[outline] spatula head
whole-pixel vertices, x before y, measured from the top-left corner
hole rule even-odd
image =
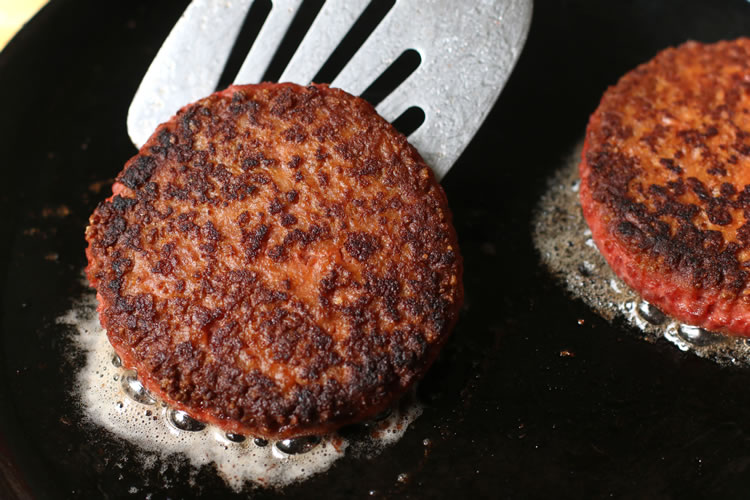
[[[398,0],[331,84],[359,96],[402,54],[409,49],[419,52],[420,65],[377,106],[377,111],[391,122],[412,106],[421,108],[425,116],[424,122],[408,137],[440,179],[444,176],[469,143],[497,99],[520,53],[529,28],[532,8],[532,0],[489,0],[468,3],[449,0]],[[232,3],[207,0],[194,0],[177,23],[154,59],[131,103],[127,123],[130,136],[137,148],[143,144],[159,123],[164,122],[182,106],[214,91],[253,0],[236,0]],[[279,80],[308,84],[369,4],[369,0],[327,0],[316,17]],[[260,81],[302,4],[302,0],[276,0],[236,77],[235,83],[256,83]]]

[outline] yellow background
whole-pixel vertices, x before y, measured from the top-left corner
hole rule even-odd
[[[2,49],[13,36],[43,5],[47,3],[47,0],[0,0],[0,49]]]

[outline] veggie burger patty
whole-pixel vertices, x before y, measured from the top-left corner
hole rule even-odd
[[[100,320],[124,365],[136,369],[143,384],[168,404],[231,432],[274,438],[323,433],[376,414],[395,401],[428,369],[455,323],[462,300],[462,262],[445,194],[416,150],[364,100],[324,85],[265,84],[230,87],[185,107],[158,129],[116,178],[112,196],[97,207],[86,230],[89,283],[97,290]]]
[[[626,74],[616,85],[607,90],[588,125],[580,168],[581,180],[580,194],[584,215],[592,231],[594,241],[614,271],[647,300],[682,322],[715,331],[750,336],[750,118],[750,39],[741,39],[710,44],[691,42],[660,52],[655,58]]]

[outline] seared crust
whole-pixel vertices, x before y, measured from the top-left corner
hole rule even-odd
[[[750,289],[748,285],[750,258],[750,39],[706,45],[694,42],[660,52],[654,59],[630,72],[605,93],[588,126],[580,171],[582,180],[580,193],[584,215],[591,228],[594,241],[615,272],[649,301],[683,322],[737,335],[750,335]]]
[[[160,127],[118,176],[113,196],[96,207],[86,231],[89,281],[99,294],[101,322],[124,364],[135,368],[146,387],[177,408],[232,432],[275,438],[322,433],[378,413],[397,398],[426,371],[455,323],[462,300],[462,266],[445,194],[415,149],[364,101],[324,85],[262,84],[230,87],[186,107]]]

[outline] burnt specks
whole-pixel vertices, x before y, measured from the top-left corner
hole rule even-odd
[[[286,141],[293,142],[299,144],[303,143],[306,140],[307,136],[302,126],[298,124],[296,124],[291,127],[283,132],[283,137]]]
[[[683,169],[676,163],[674,159],[668,158],[660,158],[660,162],[664,167],[673,172],[677,174],[683,174]]]
[[[709,221],[712,223],[721,226],[729,225],[733,220],[731,215],[727,208],[727,206],[719,200],[713,199],[707,204],[706,211]]]
[[[273,166],[277,164],[277,160],[275,158],[271,158],[267,157],[262,151],[258,152],[257,151],[251,153],[241,161],[241,167],[244,171],[248,171],[252,170],[256,167],[261,166],[266,167]]]
[[[260,251],[269,234],[269,225],[261,224],[249,231],[242,231],[241,243],[244,250],[245,255],[248,260],[254,259]]]
[[[244,112],[246,110],[245,103],[246,99],[246,95],[242,91],[238,91],[233,93],[229,109],[233,115],[237,115]]]
[[[143,156],[139,155],[132,160],[124,170],[122,174],[118,177],[118,181],[131,189],[135,189],[141,186],[150,179],[156,167],[156,162],[154,158],[150,156]]]
[[[115,195],[111,201],[111,205],[114,210],[119,213],[123,213],[136,204],[136,199],[123,197],[119,195]]]
[[[127,222],[122,216],[116,216],[107,221],[109,222],[102,232],[99,242],[104,247],[110,247],[117,242],[120,235],[124,234],[127,228]]]
[[[97,206],[87,230],[89,266],[86,271],[101,300],[101,320],[116,351],[135,368],[146,387],[169,403],[179,402],[194,417],[234,432],[274,438],[323,433],[372,415],[400,396],[428,368],[455,323],[462,300],[461,262],[445,196],[432,176],[416,151],[363,101],[325,86],[300,87],[289,83],[233,87],[184,108],[171,121],[161,126],[119,175],[115,196]]]
[[[269,205],[268,209],[270,214],[275,215],[281,212],[283,208],[283,204],[281,202],[278,197],[274,197],[270,204]]]
[[[287,213],[282,216],[281,222],[282,226],[287,227],[294,226],[297,222],[297,217],[291,214]]]
[[[356,233],[352,233],[347,236],[344,247],[349,255],[355,259],[361,262],[367,261],[377,250],[379,246],[376,238],[369,234],[362,232],[358,232]]]
[[[292,88],[285,88],[271,100],[270,114],[277,117],[281,117],[294,109],[298,99],[297,93]]]
[[[291,159],[287,162],[287,166],[292,169],[296,169],[299,168],[300,164],[302,163],[302,159],[301,156],[297,155],[292,155]]]

